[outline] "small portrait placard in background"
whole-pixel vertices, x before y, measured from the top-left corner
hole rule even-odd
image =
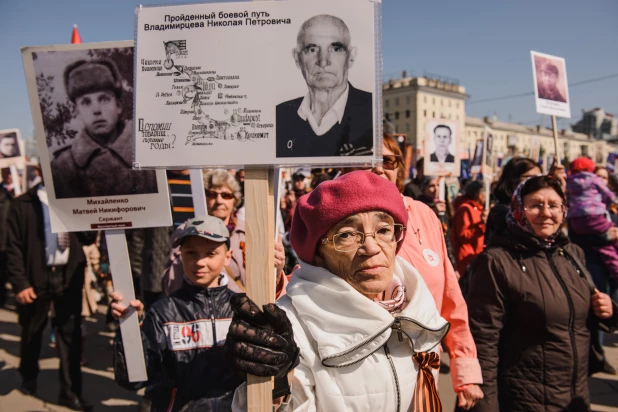
[[[459,129],[458,122],[443,119],[439,120],[426,121],[425,139],[425,151],[424,171],[426,176],[459,176],[460,172],[459,141]]]
[[[0,168],[4,168],[12,166],[23,167],[25,162],[23,144],[20,133],[18,129],[9,129],[5,130],[0,130]]]
[[[536,102],[536,109],[538,113],[567,118],[571,117],[565,59],[560,57],[553,56],[533,51],[531,52],[534,86]]]

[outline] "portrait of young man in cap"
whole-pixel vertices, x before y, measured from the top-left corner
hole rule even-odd
[[[65,68],[63,77],[66,94],[73,105],[75,117],[81,125],[76,137],[68,140],[67,144],[51,153],[51,167],[56,199],[70,198],[158,193],[155,171],[132,171],[133,122],[129,119],[122,119],[123,107],[123,79],[115,63],[108,59],[81,59],[71,63]]]
[[[537,81],[538,93],[538,98],[566,103],[566,99],[560,92],[558,88],[558,84],[560,77],[558,66],[550,61],[545,63],[541,68]]]
[[[348,74],[357,56],[357,48],[352,46],[352,40],[349,28],[343,20],[331,15],[318,15],[310,18],[302,24],[297,35],[296,46],[292,51],[292,56],[306,83],[308,90],[307,95],[276,105],[276,157],[303,157],[365,155],[371,155],[373,151],[373,107],[372,93],[355,88],[348,79]]]

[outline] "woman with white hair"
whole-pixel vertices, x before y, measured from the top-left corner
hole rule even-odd
[[[291,230],[291,243],[302,262],[287,287],[287,294],[275,304],[264,305],[262,310],[244,294],[236,294],[231,300],[234,315],[226,341],[232,363],[237,370],[255,375],[275,377],[274,402],[279,411],[442,411],[436,383],[439,366],[438,345],[449,329],[449,323],[440,316],[434,300],[423,279],[413,266],[396,255],[405,236],[408,214],[395,185],[372,173],[356,171],[321,184],[309,194],[299,199]],[[246,410],[245,385],[236,390],[234,410]]]

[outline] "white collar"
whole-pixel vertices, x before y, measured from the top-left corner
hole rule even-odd
[[[324,115],[319,125],[312,112],[310,102],[310,93],[308,92],[301,103],[297,112],[299,116],[305,121],[308,121],[315,134],[320,136],[326,133],[337,123],[341,123],[344,115],[350,89],[349,84],[346,84],[345,90],[335,103]]]
[[[285,297],[280,300],[282,306],[291,305],[298,315],[311,337],[316,341],[318,353],[323,365],[331,367],[342,367],[358,362],[375,352],[387,342],[393,331],[391,327],[396,321],[400,322],[402,331],[407,335],[412,349],[416,352],[428,351],[434,348],[448,332],[450,324],[440,316],[434,300],[425,283],[417,270],[404,260],[397,257],[394,275],[400,278],[406,289],[407,306],[402,312],[392,315],[362,295],[342,279],[324,269],[301,262],[301,268],[296,270],[286,289],[288,302]]]

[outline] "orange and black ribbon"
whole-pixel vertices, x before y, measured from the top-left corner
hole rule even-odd
[[[419,365],[419,371],[413,397],[413,411],[418,412],[442,412],[442,406],[436,386],[434,377],[432,373],[432,369],[438,369],[440,365],[440,359],[438,354],[434,352],[421,352],[419,353],[414,353],[413,358]]]

